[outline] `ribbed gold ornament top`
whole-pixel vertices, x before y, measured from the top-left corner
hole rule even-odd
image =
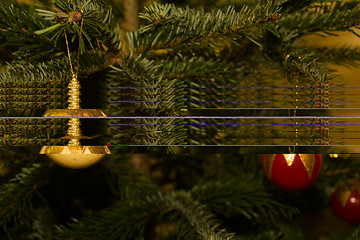
[[[76,74],[73,74],[72,78],[68,87],[69,89],[69,93],[68,91],[69,98],[68,100],[69,104],[68,109],[80,109],[80,85],[77,77]]]
[[[68,86],[69,90],[68,94],[69,96],[68,102],[69,104],[67,109],[48,109],[43,116],[46,117],[102,117],[107,115],[101,110],[99,109],[81,109],[80,102],[80,84],[76,74],[73,74],[72,78]]]

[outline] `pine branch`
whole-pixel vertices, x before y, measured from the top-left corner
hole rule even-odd
[[[331,74],[335,71],[327,68],[321,64],[319,64],[317,56],[310,51],[306,51],[305,48],[301,48],[297,49],[288,49],[287,51],[292,53],[290,54],[283,54],[281,55],[286,56],[283,63],[289,73],[291,70],[295,70],[290,67],[294,67],[309,79],[310,84],[317,83],[315,79],[319,79],[319,82],[328,83],[330,79],[334,79]]]
[[[20,63],[15,63],[11,65],[8,65],[6,69],[0,73],[0,76],[2,87],[9,87],[9,84],[14,83],[18,84],[22,87],[34,87],[34,81],[38,81],[37,85],[41,87],[48,87],[48,83],[57,84],[61,84],[62,80],[70,77],[69,71],[70,72],[69,64],[64,62],[50,60],[49,62],[36,64],[37,65]]]
[[[311,4],[315,2],[317,2],[317,0],[303,0],[299,1],[293,0],[280,0],[276,2],[280,5],[282,12],[284,12],[289,13],[297,11],[301,11],[301,10],[310,8]]]
[[[336,186],[340,181],[353,178],[357,175],[360,170],[360,158],[353,156],[351,158],[345,154],[340,154],[340,157],[336,159],[329,159],[323,162],[323,168],[320,176],[316,184],[320,189],[324,186]]]
[[[36,209],[32,211],[32,229],[31,233],[27,236],[30,239],[52,239],[52,235],[53,229],[52,230],[53,224],[53,216],[50,208],[48,207],[41,207],[43,208]]]
[[[291,224],[291,226],[287,226],[287,229],[284,229],[284,226],[281,226],[282,229],[272,229],[270,230],[265,228],[262,232],[262,228],[256,235],[254,234],[246,234],[240,235],[236,238],[233,240],[302,240],[306,239],[301,229],[300,229],[296,226],[293,225],[295,224]]]
[[[36,35],[45,34],[51,36],[51,40],[56,44],[59,38],[63,36],[65,31],[69,32],[73,35],[71,41],[74,42],[76,38],[82,37],[80,41],[80,52],[84,53],[86,48],[85,39],[92,49],[99,48],[103,50],[99,43],[108,43],[112,41],[110,29],[110,22],[112,18],[111,8],[106,8],[105,4],[102,0],[94,1],[78,0],[74,1],[70,0],[56,0],[53,4],[53,8],[48,10],[42,9],[37,9],[39,15],[44,17],[48,21],[52,22],[51,26],[47,28],[35,31]]]
[[[209,12],[202,10],[195,10],[187,8],[177,8],[173,5],[165,4],[167,5],[153,4],[145,8],[145,13],[140,14],[140,18],[144,19],[146,25],[140,27],[139,31],[127,36],[133,43],[132,48],[137,52],[143,52],[151,49],[168,48],[184,43],[193,44],[198,44],[202,42],[208,42],[211,38],[223,39],[222,35],[228,35],[235,32],[238,36],[245,36],[254,41],[252,37],[253,33],[250,29],[260,25],[268,26],[266,23],[276,21],[278,9],[276,5],[273,5],[270,0],[265,4],[259,4],[252,10],[245,5],[239,12],[235,12],[234,8],[230,7],[226,11],[217,10],[213,10]],[[269,26],[270,29],[276,31]]]
[[[360,56],[360,52],[357,48],[349,47],[351,46],[333,47],[312,47],[308,46],[307,49],[319,58],[320,61],[325,62],[329,62],[334,63],[338,65],[349,67],[357,67],[359,66]]]
[[[169,79],[187,79],[188,84],[193,83],[188,80],[191,79],[198,79],[198,78],[202,79],[207,77],[213,78],[217,76],[227,78],[232,74],[232,71],[226,62],[222,62],[215,60],[210,60],[212,59],[207,60],[201,57],[194,57],[190,58],[184,57],[185,58],[175,57],[170,63],[169,60],[163,60],[159,62],[161,69],[158,69]]]
[[[10,47],[16,56],[16,57],[24,59],[31,58],[41,58],[41,57],[54,55],[58,50],[51,42],[49,38],[33,34],[37,29],[49,26],[48,22],[36,17],[36,15],[28,9],[24,10],[5,3],[0,3],[0,36],[4,42],[0,47]]]
[[[354,0],[345,1],[317,1],[311,0],[313,1],[308,1],[308,5],[306,8],[302,8],[302,9],[308,12],[327,13],[335,11],[333,10],[340,11],[345,11],[350,10],[360,5],[358,1]]]
[[[21,87],[34,87],[34,86],[42,88],[51,87],[62,87],[66,82],[64,81],[71,77],[71,73],[68,60],[66,59],[59,59],[55,60],[52,60],[45,62],[34,64],[22,62],[17,62],[10,64],[0,72],[0,87],[12,87],[16,86]],[[80,65],[79,74],[84,76],[89,75],[105,68],[104,64],[107,64],[105,57],[90,53],[83,54],[80,60]]]
[[[298,209],[274,199],[272,195],[268,192],[260,185],[254,182],[244,180],[242,181],[212,182],[196,186],[191,191],[192,197],[205,205],[215,213],[221,215],[228,217],[234,215],[242,215],[249,219],[262,219],[265,217],[272,219],[280,215],[290,218],[295,214],[299,213]]]
[[[346,239],[350,240],[359,240],[360,238],[360,227],[357,227],[353,232],[351,236]]]
[[[32,145],[41,145],[55,143],[60,143],[65,141],[63,140],[57,140],[56,138],[62,135],[65,131],[66,125],[63,120],[59,119],[5,119],[0,119],[0,145],[23,146],[27,144]]]
[[[183,81],[170,80],[164,79],[163,74],[159,75],[154,75],[161,72],[157,69],[161,66],[145,59],[143,59],[137,63],[132,60],[124,64],[122,69],[116,69],[122,72],[123,81],[121,82],[110,81],[111,87],[115,88],[121,85],[126,89],[126,85],[131,86],[133,92],[132,96],[134,101],[128,102],[124,101],[116,102],[117,98],[110,96],[110,102],[112,105],[126,103],[127,106],[130,102],[136,109],[141,109],[149,112],[150,115],[157,115],[160,113],[154,110],[167,109],[179,110],[186,108],[184,103],[175,101],[181,99],[178,95],[181,91],[175,87],[181,87],[183,85]],[[113,75],[112,78],[117,77]]]
[[[278,24],[288,30],[297,32],[299,36],[320,32],[327,33],[327,31],[348,31],[358,35],[350,28],[359,25],[360,21],[358,17],[360,13],[360,5],[353,6],[353,4],[348,4],[344,3],[346,4],[342,4],[336,8],[335,7],[329,11],[322,12],[310,11],[297,11],[291,14],[286,15],[281,18]]]
[[[181,212],[187,220],[196,230],[199,235],[204,239],[230,239],[231,235],[226,234],[224,230],[220,229],[213,219],[213,215],[205,210],[203,206],[190,197],[189,193],[181,192],[177,192],[167,193],[163,194],[159,193],[139,199],[131,205],[126,205],[118,204],[103,211],[95,217],[83,219],[69,224],[66,226],[59,226],[55,234],[55,239],[70,239],[74,238],[79,239],[104,239],[105,236],[108,239],[117,239],[120,237],[126,239],[136,239],[141,238],[147,222],[152,217],[159,217],[165,213],[178,215],[177,212]]]
[[[116,96],[122,90],[120,86],[124,87],[124,82],[129,82],[129,84],[138,83],[134,88],[139,88],[139,90],[135,89],[134,95],[135,99],[139,101],[143,100],[152,101],[151,103],[136,104],[141,109],[155,109],[159,110],[168,109],[176,110],[194,108],[199,106],[191,101],[201,100],[195,96],[199,94],[198,90],[190,87],[210,86],[214,87],[221,86],[230,82],[233,71],[229,70],[228,63],[199,58],[195,57],[191,58],[180,58],[176,57],[171,60],[163,60],[158,62],[152,61],[142,58],[133,58],[125,59],[120,68],[115,67],[109,79],[111,85],[109,93],[111,101],[115,104]],[[189,102],[183,103],[175,101],[182,99],[186,97]],[[120,77],[124,80],[121,82],[114,80]],[[216,93],[216,89],[212,90]],[[126,94],[120,94],[123,96]]]
[[[50,92],[45,95],[41,95],[37,94],[35,95],[31,94],[9,94],[0,96],[0,108],[3,109],[26,108],[36,108],[40,109],[55,108],[66,108],[66,106],[63,101],[66,94],[66,92],[62,94],[58,95],[54,95],[53,96]],[[52,95],[52,98],[53,99],[49,99],[49,95]]]
[[[65,140],[54,139],[44,138],[32,138],[34,139],[28,138],[13,138],[3,137],[5,138],[0,138],[0,146],[41,146],[48,145],[52,146],[61,145],[66,145]]]
[[[185,218],[187,223],[193,227],[202,239],[230,239],[232,235],[230,235],[220,228],[210,211],[223,215],[230,216],[236,214],[240,214],[250,219],[257,218],[260,220],[263,216],[273,219],[280,214],[286,217],[290,217],[294,214],[299,213],[297,209],[273,199],[272,195],[266,192],[259,186],[245,181],[242,185],[238,182],[214,182],[196,186],[189,192],[179,191],[175,191],[167,193],[158,193],[138,198],[137,201],[130,204],[123,204],[119,203],[114,206],[99,213],[98,215],[91,218],[86,218],[64,226],[60,226],[56,233],[56,239],[99,239],[98,235],[100,234],[102,238],[116,239],[120,236],[126,239],[135,239],[142,236],[147,221],[156,216],[160,218],[161,216],[171,218],[169,215],[173,215],[173,219],[178,219],[179,213]]]
[[[34,163],[32,166],[21,169],[23,171],[19,173],[7,183],[2,185],[0,188],[0,214],[1,218],[0,224],[5,227],[11,218],[18,222],[22,220],[22,216],[26,213],[29,208],[31,208],[31,200],[32,196],[36,191],[44,182],[47,170],[48,172],[49,165],[47,164]]]
[[[160,194],[159,195],[144,197],[131,204],[125,205],[121,203],[118,203],[111,207],[102,211],[93,217],[75,221],[74,223],[70,223],[65,226],[58,226],[53,239],[63,239],[61,240],[70,239],[90,239],[94,240],[99,239],[117,239],[121,238],[126,239],[140,239],[145,230],[146,224],[149,221],[150,217],[158,215],[162,212],[167,210],[168,206],[165,202]]]
[[[188,222],[196,231],[200,239],[219,240],[228,240],[233,238],[233,235],[226,233],[226,230],[221,228],[216,220],[214,215],[209,211],[208,207],[199,202],[192,197],[190,193],[180,191],[180,192],[168,194],[169,200],[168,200],[171,205],[170,209],[176,210],[181,212]]]
[[[217,107],[215,100],[223,101],[223,97],[222,90],[217,90],[216,87],[222,86],[231,81],[232,70],[230,71],[227,63],[199,58],[179,58],[175,57],[172,61],[164,60],[157,62],[139,58],[126,58],[119,67],[114,67],[109,78],[110,85],[109,96],[111,109],[120,109],[111,115],[130,114],[125,111],[131,111],[130,115],[184,115],[184,110],[200,107],[198,102],[212,100],[211,107]],[[113,135],[111,140],[113,144],[120,144],[123,140],[130,144],[135,143],[143,145],[160,145],[183,144],[186,138],[185,135],[187,126],[185,120],[175,119],[136,119],[134,124],[127,124],[122,120],[111,120],[110,127]],[[200,93],[208,90],[199,90],[200,86],[212,86],[211,94],[200,94]],[[124,130],[126,125],[131,126],[124,134],[117,134]],[[130,138],[134,141],[125,140]],[[129,84],[129,89],[125,86]],[[130,89],[134,93],[129,92]]]
[[[109,93],[110,107],[113,109],[111,114],[116,116],[120,114],[147,116],[166,115],[173,116],[182,114],[183,109],[186,109],[186,102],[180,101],[183,96],[182,88],[185,86],[184,81],[176,79],[165,79],[166,73],[161,64],[146,59],[136,58],[124,58],[120,66],[112,66],[113,70],[108,78],[110,89]],[[124,133],[129,136],[127,138],[126,144],[134,142],[135,144],[146,145],[160,145],[183,144],[186,137],[185,134],[184,126],[176,126],[171,123],[181,123],[181,120],[171,119],[144,119],[135,119],[131,124],[124,123],[122,120],[112,120],[110,124],[113,136],[111,141],[120,141],[114,144],[124,144],[120,143],[124,137]],[[126,132],[120,130],[129,126]]]
[[[71,77],[71,73],[68,60],[66,59],[58,59],[40,63],[34,64],[22,62],[23,61],[10,63],[0,71],[0,87],[2,87],[2,91],[0,93],[0,109],[38,109],[59,108],[63,108],[67,106],[67,88],[68,82]],[[105,57],[90,53],[86,53],[81,56],[80,63],[80,77],[89,75],[95,72],[97,72],[106,68],[108,63]]]
[[[313,86],[319,83],[325,86],[329,86],[333,82],[335,82],[338,76],[334,74],[335,70],[328,69],[327,67],[322,64],[318,64],[318,60],[312,53],[302,52],[301,51],[289,56],[285,63],[285,65],[289,68],[286,70],[289,75],[288,80],[292,82],[296,81],[296,78],[290,78],[295,74],[291,74],[291,72],[296,71],[295,75],[299,73],[305,77],[301,79],[302,86]]]
[[[149,180],[149,176],[144,174],[137,169],[133,168],[129,158],[115,153],[114,152],[115,156],[103,163],[108,171],[107,177],[108,179],[109,185],[113,194],[121,199],[122,201],[130,203],[136,201],[136,199],[142,196],[146,195],[150,195],[156,191],[156,186]]]

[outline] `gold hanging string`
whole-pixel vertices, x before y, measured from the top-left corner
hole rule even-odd
[[[296,103],[294,111],[295,125],[295,145],[298,145],[297,141],[298,139],[298,121],[296,117],[296,113],[298,106],[297,101],[298,103],[298,76],[296,79],[296,83],[295,87],[296,87],[295,97],[295,101]],[[295,151],[295,147],[294,145],[294,149]]]
[[[69,101],[68,99],[69,104],[68,109],[80,109],[80,86],[79,82],[77,78],[79,70],[80,51],[81,47],[81,41],[84,19],[82,16],[80,31],[77,61],[77,68],[75,74],[73,69],[70,51],[68,40],[66,32],[66,29],[64,29],[64,32],[67,50],[72,77],[72,78],[69,84]],[[71,118],[68,123],[69,127],[67,135],[71,137],[70,142],[69,140],[68,146],[74,146],[76,147],[81,145],[79,140],[81,136],[80,124],[80,120],[77,118]]]
[[[293,152],[290,145],[289,144],[288,149],[290,154],[294,153]],[[289,140],[289,131],[287,131],[286,136],[287,136],[287,140]],[[288,115],[290,118],[290,109],[288,109]]]
[[[297,90],[298,84],[298,76],[296,79],[296,90],[295,95],[296,95],[295,99],[296,105],[295,104],[294,115],[292,116],[296,117],[297,102],[298,100],[297,96],[298,94]],[[296,121],[295,124],[296,124],[295,131],[295,140],[296,138],[295,144],[296,146],[297,145],[297,141],[298,133],[297,125],[298,123],[296,119],[294,120]],[[292,150],[290,145],[289,144],[288,149],[290,154],[296,153],[295,152],[295,146],[294,146]],[[287,54],[285,58],[285,65],[290,57],[290,54]],[[291,116],[290,111],[290,109],[288,109],[288,114],[289,118]],[[289,139],[289,132],[287,132],[287,139]]]
[[[298,121],[296,117],[298,105],[298,82],[299,78],[298,76],[296,77],[295,90],[296,88],[295,93],[295,107],[294,111],[295,125],[295,147],[294,145],[293,150],[295,153],[295,149],[298,144]]]
[[[77,59],[77,67],[76,72],[75,74],[73,69],[71,57],[69,46],[68,40],[66,32],[66,30],[64,27],[64,32],[66,44],[67,50],[69,61],[70,66],[71,70],[73,76],[78,76],[79,70],[80,51],[81,46],[82,34],[82,33],[84,21],[84,18],[82,17],[80,28],[79,37],[79,43]],[[81,13],[83,14],[82,10]]]
[[[82,33],[84,21],[84,18],[82,17],[80,29],[79,38],[79,46],[77,60],[77,70],[76,74],[77,76],[79,71],[79,67],[80,51],[81,47]],[[83,13],[81,9],[81,11],[83,17]]]
[[[80,85],[78,79],[79,66],[80,58],[80,54],[82,35],[84,22],[84,18],[82,16],[79,34],[79,42],[78,51],[77,66],[76,73],[74,73],[73,65],[72,63],[70,51],[69,44],[66,32],[66,29],[64,29],[64,32],[67,50],[72,77],[72,78],[69,85],[70,90],[69,91],[69,101],[68,99],[69,104],[68,109],[80,109]],[[80,8],[81,14],[83,14],[82,10]]]
[[[64,27],[64,32],[66,44],[67,50],[69,61],[70,66],[73,77],[74,75],[74,73],[72,65],[71,57],[69,47],[68,40],[66,32],[66,30]]]
[[[298,76],[296,77],[295,90],[295,107],[293,116],[295,120],[295,145],[294,145],[292,150],[290,146],[289,147],[289,153],[295,153],[296,146],[298,145],[298,121],[296,117],[298,105]],[[290,111],[288,108],[288,116],[290,116]]]

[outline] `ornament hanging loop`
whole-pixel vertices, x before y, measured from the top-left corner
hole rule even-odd
[[[79,70],[79,64],[81,48],[82,35],[84,22],[84,18],[82,16],[81,20],[81,24],[79,34],[79,43],[77,57],[77,61],[76,74],[74,71],[71,58],[70,50],[67,36],[66,29],[64,29],[64,33],[67,50],[71,72],[74,79],[74,75],[78,76]]]

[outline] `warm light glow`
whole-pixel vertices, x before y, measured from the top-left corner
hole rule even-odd
[[[350,199],[349,199],[351,203],[356,203],[357,199],[354,197],[350,197]]]
[[[286,161],[288,166],[291,166],[293,163],[295,159],[296,154],[283,154],[284,157]]]

